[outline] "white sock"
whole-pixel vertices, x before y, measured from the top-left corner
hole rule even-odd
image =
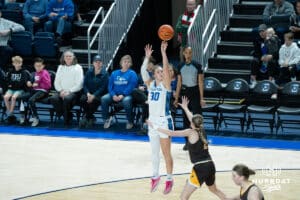
[[[173,174],[167,174],[167,178],[165,179],[169,180],[173,180],[172,175]]]

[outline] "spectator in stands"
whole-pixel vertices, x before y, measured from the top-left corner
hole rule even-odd
[[[66,33],[70,33],[72,30],[72,25],[74,14],[74,5],[72,1],[73,0],[50,0],[48,4],[48,5],[46,13],[48,17],[48,21],[45,24],[44,30],[47,32],[53,32],[56,34],[58,43],[61,44],[62,40],[62,36]]]
[[[296,5],[296,13],[293,15],[292,15],[290,20],[291,24],[289,29],[294,33],[294,38],[300,40],[300,0],[297,0]]]
[[[56,73],[54,84],[55,88],[57,92],[56,94],[50,97],[50,101],[54,108],[56,112],[57,116],[63,115],[64,119],[64,123],[67,127],[72,121],[72,115],[71,110],[74,105],[79,97],[82,87],[84,78],[83,75],[83,71],[82,66],[79,65],[76,58],[74,54],[71,50],[66,50],[62,55],[60,59],[60,64]]]
[[[278,64],[277,64],[279,48],[279,44],[277,44],[276,43],[276,39],[271,37],[271,41],[266,42],[267,40],[267,27],[265,24],[261,24],[258,29],[259,33],[259,38],[256,38],[253,43],[254,43],[254,51],[253,56],[254,58],[251,64],[251,77],[250,81],[251,83],[250,87],[252,88],[256,85],[257,77],[258,76],[262,79],[268,79],[273,81],[276,74],[278,70]],[[276,46],[272,46],[272,44],[274,45],[276,44]]]
[[[46,21],[47,17],[46,12],[48,4],[48,0],[26,0],[23,9],[24,25],[26,30],[32,33],[34,33],[34,29],[39,30],[37,29],[43,30],[45,21]]]
[[[291,33],[286,33],[284,36],[285,41],[281,48],[280,47],[279,56],[280,74],[278,84],[282,84],[286,83],[290,81],[296,81],[296,79],[297,65],[300,64],[300,51],[297,45],[294,41],[293,33],[289,32]]]
[[[276,34],[275,30],[271,27],[266,30],[266,39],[265,43],[267,47],[268,51],[268,54],[275,55],[278,57],[277,55],[281,45],[281,42],[279,38]]]
[[[93,59],[93,67],[87,71],[87,72],[84,78],[83,88],[84,92],[80,99],[80,102],[84,110],[84,116],[82,120],[80,121],[79,125],[80,127],[84,127],[86,126],[87,128],[92,127],[93,124],[95,119],[93,115],[98,108],[101,102],[101,98],[107,91],[109,76],[103,64],[101,57],[99,55],[95,55]]]
[[[126,129],[131,129],[133,126],[132,103],[132,98],[131,94],[133,89],[137,87],[137,80],[138,82],[137,74],[129,68],[132,66],[132,59],[130,55],[124,55],[120,61],[121,69],[114,71],[110,76],[108,89],[109,93],[105,95],[101,98],[101,102],[104,121],[105,119],[104,128],[106,129],[110,127],[112,121],[112,117],[109,117],[109,107],[113,102],[121,104],[124,108],[126,112],[127,122]]]
[[[24,31],[25,30],[23,26],[21,25],[6,19],[2,18],[2,13],[0,9],[0,59],[0,68],[4,69],[5,68],[13,53],[13,49],[8,45],[8,41],[12,32]]]
[[[45,69],[44,60],[41,58],[36,58],[34,62],[34,67],[36,71],[35,70],[34,76],[32,82],[30,82],[28,86],[32,88],[30,97],[28,101],[29,106],[32,113],[32,119],[30,120],[32,123],[31,125],[34,127],[38,126],[39,122],[39,119],[36,106],[36,102],[48,96],[49,91],[51,87],[51,78],[49,72]]]
[[[177,38],[178,43],[179,41],[180,47],[180,61],[182,61],[184,60],[183,55],[183,51],[184,47],[186,47],[188,43],[187,33],[189,26],[191,23],[195,14],[195,12],[194,14],[197,5],[196,0],[186,0],[186,11],[181,15],[179,17],[176,24],[176,31],[178,35]]]
[[[205,105],[204,97],[203,84],[204,77],[202,67],[199,63],[193,60],[192,55],[192,47],[185,47],[183,52],[184,58],[184,62],[180,63],[178,67],[178,79],[175,98],[174,104],[175,104],[176,108],[178,104],[178,100],[180,96],[185,96],[190,99],[189,108],[194,114],[201,114],[201,106]],[[189,121],[186,115],[184,113],[183,124],[183,128],[185,129],[189,127],[190,125]],[[185,145],[183,150],[187,150]],[[187,142],[187,137],[186,140]]]
[[[288,23],[284,23],[290,18],[290,16],[294,14],[294,9],[293,5],[289,2],[284,0],[275,0],[271,3],[267,4],[264,10],[263,15],[263,22],[268,25],[274,27],[276,32],[282,40],[284,32],[288,32]],[[279,17],[279,19],[275,21],[274,21],[273,17]]]
[[[26,72],[22,68],[23,60],[20,56],[16,56],[12,58],[12,65],[15,67],[10,71],[8,72],[7,79],[8,89],[5,94],[3,98],[4,98],[4,100],[7,112],[7,122],[10,123],[14,122],[17,119],[14,115],[14,111],[16,103],[17,98],[23,94],[26,89],[26,86],[30,86],[30,78]],[[25,119],[22,115],[20,118],[20,123],[23,124]]]
[[[90,7],[90,0],[73,0],[74,3],[75,13],[77,21],[75,22],[77,25],[81,25],[85,21],[81,16],[82,12],[86,12],[90,9],[89,5]]]

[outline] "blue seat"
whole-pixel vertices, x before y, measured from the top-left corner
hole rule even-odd
[[[20,24],[23,24],[23,19],[22,10],[6,9],[2,9],[2,17],[9,20],[13,21]]]
[[[17,32],[12,34],[10,44],[13,49],[15,54],[23,56],[31,56],[32,54],[32,33],[27,31],[20,31],[22,32]]]
[[[4,7],[5,7],[6,10],[17,10],[22,11],[24,6],[24,4],[23,3],[13,2],[11,3],[6,3]]]
[[[58,50],[58,46],[55,39],[54,34],[50,32],[37,32],[35,35],[33,45],[34,53],[36,56],[52,58],[53,57],[57,57]]]

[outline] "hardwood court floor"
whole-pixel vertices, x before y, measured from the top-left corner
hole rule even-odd
[[[182,151],[182,144],[172,143],[172,153],[174,161],[174,174],[186,174],[181,176],[175,176],[175,183],[174,190],[169,196],[162,195],[163,184],[161,184],[159,190],[153,194],[149,194],[149,178],[137,179],[138,178],[151,176],[150,144],[146,141],[133,141],[114,139],[97,139],[40,136],[6,134],[0,133],[0,200],[6,200],[32,196],[26,199],[77,200],[94,200],[99,199],[103,200],[152,199],[178,199],[186,178],[192,167],[187,152]],[[281,190],[272,192],[265,196],[272,200],[282,199],[296,200],[299,196],[300,151],[256,148],[249,148],[234,146],[220,146],[210,145],[210,152],[215,162],[217,171],[230,171],[235,163],[243,163],[254,169],[263,169],[268,179],[274,179],[278,174],[277,170],[273,173],[272,169],[299,169],[295,170],[280,171],[280,181],[290,177],[290,184],[280,183]],[[232,184],[230,172],[217,172],[217,183],[227,194],[238,194],[238,188]],[[201,198],[207,200],[216,198],[209,193],[205,186],[194,195],[193,199]],[[160,172],[165,175],[165,165],[161,156]],[[35,197],[31,195],[45,193],[45,195]],[[119,181],[125,179],[135,179],[137,180]],[[258,171],[257,180],[261,179]],[[273,189],[277,189],[278,185],[274,185]],[[67,188],[75,188],[70,190],[63,190]],[[58,190],[62,192],[50,193]],[[81,187],[87,185],[91,186]]]
[[[161,183],[157,191],[153,193],[149,193],[149,179],[143,179],[131,180],[101,184],[66,190],[40,195],[34,197],[24,198],[27,200],[78,200],[88,199],[92,200],[96,199],[107,200],[121,200],[126,199],[137,200],[144,199],[142,200],[165,199],[179,199],[180,194],[185,182],[187,175],[179,175],[175,177],[175,184],[172,192],[166,196],[162,194],[164,184]],[[274,200],[295,200],[300,197],[300,192],[299,188],[300,184],[300,170],[285,170],[275,177],[269,177],[263,174],[258,171],[258,174],[252,177],[264,191],[265,199]],[[231,177],[231,172],[217,172],[217,183],[220,189],[229,196],[233,196],[238,194],[239,188],[230,181]],[[193,200],[199,199],[214,200],[218,198],[211,193],[210,193],[206,186],[196,190],[190,199]],[[272,179],[276,179],[274,184],[271,184]],[[273,189],[275,191],[266,191]],[[264,181],[268,179],[268,183]]]

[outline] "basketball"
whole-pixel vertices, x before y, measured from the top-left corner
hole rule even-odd
[[[168,41],[172,39],[174,35],[174,29],[172,28],[173,27],[167,24],[163,25],[161,25],[158,30],[158,35],[160,39],[164,41]]]

